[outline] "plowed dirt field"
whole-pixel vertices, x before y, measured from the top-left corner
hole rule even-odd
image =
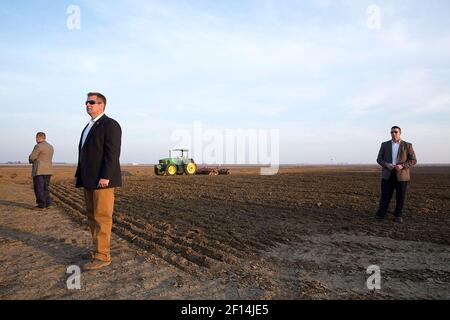
[[[413,170],[404,211],[405,224],[400,225],[393,223],[391,215],[383,221],[375,221],[374,217],[377,207],[380,190],[380,172],[376,166],[334,167],[307,167],[283,167],[276,176],[260,176],[257,168],[232,168],[230,176],[186,176],[164,177],[154,176],[151,167],[123,167],[124,186],[116,191],[116,204],[114,216],[113,233],[145,256],[162,261],[176,271],[178,277],[205,284],[199,295],[186,295],[186,298],[207,298],[213,282],[224,292],[232,288],[237,295],[212,295],[217,298],[286,299],[319,299],[450,298],[450,167],[418,167]],[[52,181],[51,192],[60,213],[85,226],[84,203],[81,190],[73,188],[73,167],[58,168]],[[29,168],[7,167],[0,169],[0,182],[12,184],[32,184],[27,176]],[[368,265],[378,265],[381,271],[382,289],[374,292],[367,289],[366,281],[369,276],[366,272]],[[1,214],[5,216],[8,203],[0,203]],[[134,298],[154,298],[143,293]],[[14,297],[0,291],[0,297]],[[117,261],[120,253],[112,256]],[[2,253],[2,260],[9,259]],[[119,298],[113,294],[109,298]]]

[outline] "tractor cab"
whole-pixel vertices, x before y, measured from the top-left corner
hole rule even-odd
[[[173,150],[169,150],[169,158],[172,158],[172,152],[181,152],[181,155],[178,156],[178,158],[182,158],[187,159],[189,156],[189,150],[187,149],[171,149]]]

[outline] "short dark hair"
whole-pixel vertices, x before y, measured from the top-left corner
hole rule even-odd
[[[393,126],[391,129],[391,130],[396,129],[398,129],[401,134],[401,128],[397,126]]]
[[[89,92],[87,95],[88,97],[96,95],[95,96],[101,100],[102,100],[103,103],[106,108],[107,101],[106,97],[102,94],[98,92]]]
[[[36,138],[39,138],[37,137],[41,138],[46,139],[46,134],[43,132],[39,132],[36,134]]]

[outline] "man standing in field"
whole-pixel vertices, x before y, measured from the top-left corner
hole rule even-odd
[[[110,250],[110,243],[114,205],[114,187],[120,187],[122,183],[119,157],[121,148],[121,127],[116,121],[108,117],[104,113],[107,101],[105,96],[97,92],[92,92],[87,94],[86,109],[91,119],[82,132],[79,144],[79,155],[78,164],[75,176],[77,189],[83,186],[87,218],[94,244],[94,249],[82,257],[90,261],[83,266],[83,270],[96,270],[107,266],[111,263]]]
[[[385,216],[389,207],[391,199],[395,189],[396,195],[396,207],[394,213],[395,216],[394,221],[398,223],[403,223],[402,211],[406,194],[407,185],[410,178],[410,168],[417,163],[416,156],[411,143],[401,140],[401,128],[397,126],[391,127],[391,140],[382,143],[377,159],[377,163],[382,167],[381,196],[378,211],[376,215],[377,219],[382,220]]]
[[[37,206],[32,209],[41,210],[48,208],[51,204],[51,201],[49,191],[49,186],[52,173],[52,160],[54,152],[53,146],[46,142],[46,135],[43,131],[36,134],[36,144],[32,152],[29,156],[29,163],[32,164],[32,172],[34,192],[36,197]]]

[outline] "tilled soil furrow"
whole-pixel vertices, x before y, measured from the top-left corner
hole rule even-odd
[[[231,254],[236,257],[242,254],[242,249],[246,248],[250,243],[254,248],[259,249],[264,248],[264,245],[260,244],[256,239],[252,240],[248,233],[248,228],[239,225],[235,228],[240,228],[242,231],[241,237],[234,236],[222,227],[225,226],[230,225],[231,216],[227,219],[214,215],[213,219],[208,220],[198,216],[197,213],[204,210],[194,210],[184,205],[177,206],[176,203],[172,203],[171,208],[166,208],[166,206],[160,206],[160,203],[155,202],[156,207],[152,208],[153,212],[157,212],[162,217],[171,215],[171,212],[178,212],[182,209],[185,214],[182,220],[177,220],[177,228],[186,231],[190,226],[194,225],[205,230],[217,230],[213,233],[209,233],[205,241],[207,241],[211,247],[216,248],[215,250],[219,250],[227,253],[227,255]],[[231,261],[235,261],[235,258],[231,257]],[[141,204],[136,206],[147,207]],[[133,206],[128,209],[134,210]],[[229,244],[230,246],[223,245],[225,243]],[[137,203],[137,201],[130,201],[133,203]],[[245,244],[242,242],[245,238]]]
[[[202,238],[202,242],[206,242],[207,246],[199,246],[198,249],[208,251],[219,260],[223,259],[230,264],[238,259],[239,251],[234,248],[229,246],[224,243],[224,238],[229,244],[228,237],[221,237],[215,234],[208,234],[208,237]],[[186,217],[183,221],[178,221],[176,230],[170,235],[180,239],[184,233],[185,234],[191,231],[193,226],[196,228],[202,228],[204,231],[214,227],[211,223],[205,222],[201,219],[196,219],[196,216],[190,217],[189,212],[191,212],[190,208],[185,208],[186,213]],[[160,212],[157,208],[161,208],[157,202],[155,202],[158,206],[153,206],[153,213],[157,212],[162,217],[171,212],[170,208],[162,207],[164,211]],[[122,210],[127,209],[131,212],[141,211],[135,207],[131,206],[126,207],[122,205]],[[155,227],[158,229],[166,236],[164,229],[167,225],[165,222],[163,227]],[[176,207],[172,206],[172,210],[176,212]],[[156,222],[152,221],[152,224],[159,224]],[[129,202],[136,203],[134,200]],[[241,244],[238,248],[242,247]],[[220,232],[216,233],[220,235]]]
[[[154,243],[153,249],[161,257],[169,258],[171,254],[163,253],[162,255],[163,248],[174,253],[176,255],[181,255],[187,260],[201,267],[211,268],[214,264],[223,262],[230,263],[235,263],[237,258],[226,253],[211,249],[197,244],[188,242],[162,230],[156,228],[150,224],[137,223],[127,215],[117,211],[114,217],[115,225],[119,227],[121,234],[126,234],[125,229],[133,236],[128,235],[126,238],[135,240],[138,236],[140,239],[138,243],[146,242],[145,247],[150,247],[149,243]],[[73,208],[78,211],[83,212],[82,205],[72,201],[72,198],[66,198],[55,189],[54,194],[63,202],[68,206]],[[168,262],[173,262],[178,260],[171,257]],[[183,269],[187,264],[183,263]],[[81,213],[80,217],[84,217]]]
[[[206,275],[210,274],[206,269],[197,262],[204,264],[205,259],[202,257],[197,257],[194,255],[187,255],[190,259],[195,261],[191,261],[184,256],[179,255],[184,251],[179,249],[179,252],[172,252],[165,247],[153,241],[149,241],[140,236],[145,235],[145,234],[137,230],[129,224],[123,222],[116,218],[115,217],[113,227],[113,232],[136,245],[153,253],[167,262],[184,271],[197,276]],[[72,202],[68,202],[64,197],[57,193],[56,203],[62,207],[73,219],[81,224],[86,218],[84,214],[81,213],[82,207],[78,204]],[[201,267],[203,271],[196,270]]]
[[[154,243],[167,250],[176,254],[180,254],[186,259],[194,263],[200,267],[204,267],[209,268],[213,265],[212,259],[195,251],[190,247],[178,244],[173,241],[168,237],[157,237],[153,234],[147,230],[142,230],[137,227],[131,223],[123,219],[123,214],[117,212],[115,216],[114,222],[122,228],[127,230],[131,233],[150,243]]]
[[[164,230],[160,229],[151,223],[143,223],[129,217],[129,215],[123,213],[119,213],[121,219],[126,222],[133,226],[145,231],[145,233],[151,235],[152,239],[156,239],[157,242],[159,238],[160,239],[168,239],[174,243],[174,245],[179,245],[185,248],[193,249],[195,251],[206,257],[222,262],[233,263],[237,262],[238,258],[234,256],[227,252],[223,252],[218,248],[214,248],[204,244],[196,244],[194,239],[189,240],[176,235],[170,233]]]

